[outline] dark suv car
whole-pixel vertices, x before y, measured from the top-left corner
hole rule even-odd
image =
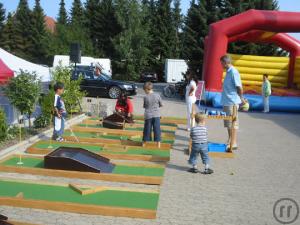
[[[153,82],[157,82],[158,80],[157,74],[154,72],[145,72],[141,74],[140,77],[140,82],[145,82],[149,81]]]
[[[92,97],[109,97],[114,99],[119,97],[122,91],[123,92],[130,96],[138,94],[137,93],[137,86],[133,83],[114,80],[110,77],[104,74],[101,74],[101,75],[97,77],[94,72],[94,67],[87,66],[85,67],[81,66],[79,67],[78,67],[72,71],[72,79],[78,79],[79,75],[83,75],[83,79],[80,86],[81,86],[81,90],[85,91],[87,92],[87,96]]]

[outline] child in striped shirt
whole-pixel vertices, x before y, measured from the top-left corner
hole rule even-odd
[[[202,160],[202,161],[205,166],[203,174],[212,174],[213,170],[209,168],[209,164],[208,145],[207,129],[205,126],[205,119],[206,115],[203,113],[197,113],[195,116],[196,126],[192,128],[191,129],[190,136],[192,140],[192,149],[189,160],[187,161],[193,166],[187,171],[193,173],[197,173],[199,172],[197,168],[197,158],[200,153]]]

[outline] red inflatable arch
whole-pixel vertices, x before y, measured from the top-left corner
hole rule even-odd
[[[222,74],[223,70],[219,61],[221,56],[227,53],[227,49],[228,43],[239,40],[244,41],[267,43],[273,43],[290,52],[290,62],[288,83],[289,87],[292,83],[293,78],[295,57],[300,55],[300,42],[286,34],[281,34],[281,32],[300,32],[300,13],[291,12],[256,10],[249,10],[240,14],[220,21],[210,25],[209,35],[205,38],[205,50],[203,70],[203,77],[206,83],[206,87],[207,91],[220,92],[222,88]]]

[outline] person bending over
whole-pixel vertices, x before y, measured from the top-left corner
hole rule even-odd
[[[119,113],[127,118],[129,118],[133,119],[133,104],[129,97],[125,94],[127,93],[122,92],[119,97],[116,103],[115,110],[118,114]]]

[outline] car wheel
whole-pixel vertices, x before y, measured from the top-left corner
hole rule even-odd
[[[110,98],[115,99],[116,99],[120,96],[121,92],[121,89],[119,87],[115,86],[114,86],[109,89],[109,93],[108,93]]]

